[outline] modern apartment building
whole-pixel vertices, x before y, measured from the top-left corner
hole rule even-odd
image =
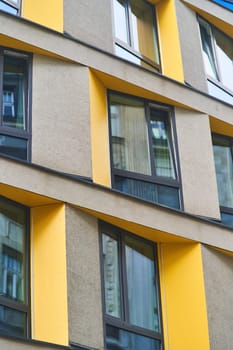
[[[230,0],[0,0],[0,313],[0,350],[31,350],[232,350],[233,338],[233,74],[233,4]]]

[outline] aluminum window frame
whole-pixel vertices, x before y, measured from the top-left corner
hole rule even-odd
[[[0,305],[10,308],[16,311],[23,312],[26,316],[26,322],[25,337],[21,337],[24,339],[29,339],[31,336],[31,304],[30,285],[31,281],[30,280],[30,274],[31,270],[30,263],[30,209],[27,207],[17,202],[11,200],[7,198],[0,195],[0,201],[7,203],[17,208],[23,209],[25,213],[26,220],[25,227],[25,254],[24,258],[25,262],[25,302],[19,302],[2,295],[0,295]],[[6,335],[0,331],[0,335]],[[9,337],[15,337],[12,333]]]
[[[163,338],[164,340],[163,331],[162,309],[161,296],[161,292],[159,274],[157,244],[140,236],[134,234],[126,230],[117,227],[102,221],[99,221],[99,241],[100,253],[101,275],[102,303],[104,331],[104,343],[106,349],[106,327],[107,325],[142,336],[156,340],[160,342],[161,350],[163,349]],[[154,257],[153,262],[155,274],[155,288],[158,306],[158,318],[160,331],[158,332],[145,328],[131,324],[129,318],[129,307],[127,299],[127,285],[126,268],[125,245],[124,240],[126,236],[133,238],[139,242],[143,242],[152,247]],[[102,238],[103,234],[108,235],[112,233],[117,236],[119,271],[120,289],[120,293],[122,304],[122,315],[118,318],[107,314],[105,308],[105,295],[104,272],[104,266],[102,244]]]
[[[157,25],[156,10],[156,6],[146,0],[142,0],[151,8],[153,22],[153,26],[154,36],[156,44],[158,51],[158,59],[159,63],[154,62],[149,58],[145,56],[139,51],[135,50],[133,46],[133,40],[132,17],[130,0],[125,0],[126,8],[126,15],[127,33],[129,44],[123,41],[116,37],[115,32],[115,25],[113,26],[114,38],[115,47],[118,47],[124,50],[137,59],[141,60],[148,68],[156,71],[161,73],[161,62],[158,31]],[[115,24],[113,2],[112,3],[112,12],[113,24]],[[143,65],[137,64],[136,65],[146,68]],[[125,58],[128,62],[134,62],[129,60]],[[122,58],[121,56],[117,55],[117,56]]]
[[[17,15],[20,15],[21,9],[21,0],[0,0],[0,2],[4,3],[17,11]]]
[[[183,200],[181,180],[181,176],[177,138],[175,122],[175,117],[174,110],[171,106],[160,103],[135,96],[118,92],[112,90],[108,90],[107,96],[108,104],[108,115],[109,137],[110,156],[111,170],[111,180],[112,188],[115,188],[115,176],[117,176],[134,180],[144,181],[145,182],[163,186],[177,189],[179,198],[179,203],[180,207],[179,210],[183,210]],[[112,138],[111,119],[111,114],[110,109],[111,105],[110,101],[110,97],[112,94],[128,98],[135,100],[142,101],[144,104],[145,117],[147,125],[147,129],[149,145],[149,160],[151,168],[151,175],[146,175],[139,173],[131,171],[114,168],[113,157],[113,148],[111,138]],[[175,175],[176,175],[175,179],[168,178],[156,175],[155,164],[154,166],[151,132],[149,125],[150,118],[150,114],[149,112],[150,108],[155,108],[166,112],[169,125],[169,130],[168,134],[171,142],[171,154],[174,166]],[[151,202],[144,198],[135,196],[135,197],[145,201]],[[126,192],[121,192],[128,195],[130,195]]]
[[[27,156],[25,160],[16,156],[5,154],[4,152],[0,152],[0,156],[2,155],[6,157],[23,160],[27,162],[31,162],[31,144],[32,132],[31,117],[32,95],[32,54],[25,52],[5,47],[0,46],[0,135],[18,138],[27,142]],[[3,102],[2,98],[3,92],[3,84],[4,62],[4,56],[11,56],[15,58],[24,59],[26,68],[25,75],[26,75],[25,98],[25,129],[23,130],[3,125],[3,112],[2,114],[3,106]]]
[[[212,142],[213,146],[215,145],[214,141],[214,137],[216,137],[223,140],[227,140],[230,144],[230,147],[232,159],[233,162],[233,137],[232,137],[225,135],[216,133],[212,133]],[[221,214],[222,213],[225,213],[233,216],[233,208],[220,205],[219,205]],[[218,188],[218,183],[217,186]],[[224,225],[224,222],[223,223]]]
[[[197,16],[199,25],[199,33],[200,31],[200,27],[201,25],[206,28],[208,28],[211,38],[211,44],[213,52],[213,56],[217,78],[217,80],[206,73],[207,80],[208,81],[213,85],[220,89],[221,90],[228,95],[233,99],[233,82],[232,85],[232,89],[231,89],[227,86],[223,84],[221,75],[221,71],[219,67],[220,65],[219,60],[217,56],[216,49],[216,41],[215,36],[213,32],[213,28],[220,32],[225,36],[232,40],[232,45],[233,43],[233,39],[229,36],[213,25],[205,19],[199,16]],[[200,34],[200,38],[202,50],[203,50],[202,40],[201,37],[201,32]],[[206,68],[205,71],[206,72]]]

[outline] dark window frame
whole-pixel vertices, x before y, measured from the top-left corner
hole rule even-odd
[[[215,86],[222,91],[227,95],[233,100],[233,83],[232,85],[232,89],[227,86],[222,82],[221,73],[219,66],[220,66],[219,60],[216,53],[216,41],[215,36],[213,30],[213,28],[220,32],[227,37],[232,40],[232,44],[233,43],[233,39],[228,35],[218,28],[204,18],[197,16],[198,21],[199,25],[199,31],[201,31],[201,26],[208,27],[208,28],[210,32],[211,40],[211,44],[213,51],[214,67],[216,71],[217,77],[216,79],[208,74],[209,73],[206,73],[207,81],[208,82]],[[200,33],[201,47],[202,45],[202,40],[201,35]]]
[[[0,2],[4,3],[5,4],[16,11],[17,12],[16,15],[20,15],[21,7],[21,0],[16,0],[16,2],[13,0],[0,0]]]
[[[232,162],[233,160],[233,138],[229,136],[216,133],[212,133],[212,140],[215,136],[216,137],[223,140],[227,140],[230,144],[231,153],[232,157]],[[228,214],[233,214],[233,206],[232,208],[223,206],[220,205],[220,210],[223,212],[230,213]],[[213,141],[213,147],[214,145],[214,139]]]
[[[26,159],[23,159],[24,161],[31,162],[31,142],[32,134],[31,117],[32,95],[32,54],[22,51],[0,46],[0,135],[18,138],[27,142],[27,155]],[[3,125],[3,116],[2,112],[3,106],[2,107],[3,83],[3,74],[4,56],[8,56],[12,55],[12,57],[21,59],[25,60],[25,65],[24,69],[25,69],[26,80],[25,93],[25,130],[22,130]],[[10,158],[22,160],[22,158],[16,156],[10,155],[0,152],[0,156],[2,155]]]
[[[161,291],[159,277],[159,275],[157,244],[143,237],[134,234],[126,230],[102,221],[99,221],[99,242],[100,252],[101,274],[102,303],[104,332],[104,343],[106,349],[106,329],[107,325],[145,337],[160,341],[161,345],[161,349],[163,349],[163,341],[164,337],[163,332],[162,307],[161,298]],[[158,304],[158,316],[160,332],[153,331],[142,327],[131,324],[129,320],[129,315],[127,297],[126,265],[126,261],[124,249],[124,237],[127,236],[133,238],[139,242],[143,242],[152,247],[154,259],[154,266],[156,285],[156,293]],[[123,311],[122,316],[118,318],[107,314],[105,310],[105,296],[104,273],[104,268],[102,248],[102,235],[104,234],[108,235],[112,233],[117,236],[119,269],[120,291],[120,295],[122,302]]]
[[[217,137],[218,139],[227,140],[230,144],[231,153],[232,157],[232,162],[233,160],[233,137],[232,137],[225,135],[216,133],[212,133],[212,142],[213,146],[215,145],[214,141],[214,137]],[[220,208],[220,212],[224,214],[228,214],[233,216],[233,208],[220,205],[219,206]],[[217,185],[218,187],[218,184]],[[223,223],[224,225],[224,222]]]
[[[156,6],[146,0],[142,0],[150,7],[153,14],[152,19],[153,17],[153,27],[154,35],[156,42],[158,53],[159,64],[153,61],[149,58],[145,56],[139,51],[135,50],[132,44],[133,39],[132,18],[130,0],[125,0],[126,2],[126,10],[127,30],[127,35],[129,40],[129,44],[123,41],[116,37],[114,28],[113,27],[114,37],[114,41],[115,45],[124,50],[130,54],[134,57],[140,60],[145,63],[148,68],[154,70],[158,72],[161,72],[161,61],[159,43],[158,32],[156,14]],[[127,61],[131,62],[130,60],[126,59]],[[113,16],[113,22],[114,20],[114,14]],[[144,66],[138,65],[140,66],[145,68]],[[112,11],[114,11],[113,8]]]
[[[31,270],[30,265],[30,209],[27,207],[17,202],[11,200],[7,198],[0,195],[0,201],[7,203],[16,207],[24,210],[26,218],[25,237],[25,254],[24,258],[25,262],[25,302],[23,303],[6,297],[0,294],[0,305],[10,308],[16,311],[23,312],[26,316],[26,322],[25,337],[21,337],[24,339],[29,339],[31,336],[31,306],[30,283],[30,274]],[[0,331],[0,335],[6,335]],[[14,337],[14,334],[11,334],[10,337]]]
[[[171,106],[167,105],[143,98],[111,90],[108,90],[107,96],[108,106],[108,114],[109,136],[110,157],[111,169],[111,178],[112,188],[115,188],[115,176],[117,176],[134,180],[144,181],[144,182],[167,187],[177,189],[179,197],[180,210],[183,210],[183,197],[182,192],[181,177],[179,157],[177,137],[175,123],[175,115],[174,110]],[[111,140],[112,134],[111,126],[110,97],[111,93],[112,94],[125,97],[144,102],[145,117],[147,124],[147,128],[149,144],[149,153],[150,157],[149,159],[152,172],[152,175],[146,175],[139,173],[131,171],[114,168],[113,163],[113,149]],[[152,169],[155,168],[153,160],[153,153],[152,146],[151,131],[149,126],[150,116],[149,109],[155,107],[167,113],[167,119],[169,127],[169,136],[172,145],[171,150],[174,167],[175,175],[175,179],[166,178],[161,176],[156,175],[156,171]],[[140,197],[142,200],[149,201],[141,197]],[[121,192],[126,194],[126,192]],[[134,197],[140,198],[136,196]]]

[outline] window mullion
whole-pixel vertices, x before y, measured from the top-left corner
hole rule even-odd
[[[133,36],[132,19],[132,14],[130,0],[127,0],[126,6],[127,16],[128,33],[129,46],[133,48]]]
[[[145,108],[145,115],[147,123],[147,127],[149,147],[150,162],[151,172],[152,176],[156,176],[156,170],[154,158],[153,151],[152,137],[152,133],[150,121],[150,109],[149,105],[146,105]]]
[[[216,70],[217,76],[218,81],[222,82],[221,73],[219,67],[218,59],[216,50],[216,46],[217,46],[215,37],[213,32],[213,28],[210,26],[211,39],[213,51],[214,58]]]
[[[3,76],[4,64],[3,51],[4,50],[0,49],[0,126],[2,126],[2,111],[3,105],[2,107],[3,99]]]
[[[123,321],[129,323],[129,314],[128,295],[127,276],[126,256],[125,251],[124,235],[122,232],[120,246],[121,259],[122,279],[122,283],[121,283],[123,298],[122,297],[123,309]]]

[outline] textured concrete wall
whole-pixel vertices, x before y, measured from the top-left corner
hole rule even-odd
[[[85,42],[95,46],[101,49],[111,52],[113,51],[113,36],[111,4],[111,0],[93,0],[89,1],[85,0],[64,0],[64,31],[78,39]]]
[[[91,176],[90,124],[88,70],[84,67],[42,56],[34,55],[33,62],[33,82],[32,105],[32,162],[57,170],[86,176]]]
[[[100,265],[99,258],[99,240],[97,220],[89,215],[85,214],[67,205],[66,212],[67,246],[68,290],[69,326],[69,335],[70,341],[99,349],[103,349],[103,330],[101,292]]]
[[[38,342],[30,341],[17,340],[13,338],[12,339],[8,338],[1,337],[0,342],[0,349],[3,350],[51,350],[68,350],[68,347],[59,346],[47,343]]]
[[[233,342],[233,314],[232,310],[233,300],[233,256],[226,255],[219,252],[203,246],[202,249],[204,271],[206,295],[210,338],[211,350],[218,350],[222,349],[231,350]]]
[[[215,218],[219,218],[219,209],[218,196],[212,147],[211,134],[208,116],[197,112],[188,111],[180,108],[176,108],[175,111],[178,142],[178,150],[180,162],[184,204],[184,210],[193,214]]]
[[[184,75],[185,81],[194,87],[202,91],[207,92],[206,73],[205,75],[204,64],[202,54],[201,44],[199,31],[199,27],[197,19],[196,13],[189,8],[185,5],[180,0],[176,0],[176,6],[181,48],[183,63]]]

